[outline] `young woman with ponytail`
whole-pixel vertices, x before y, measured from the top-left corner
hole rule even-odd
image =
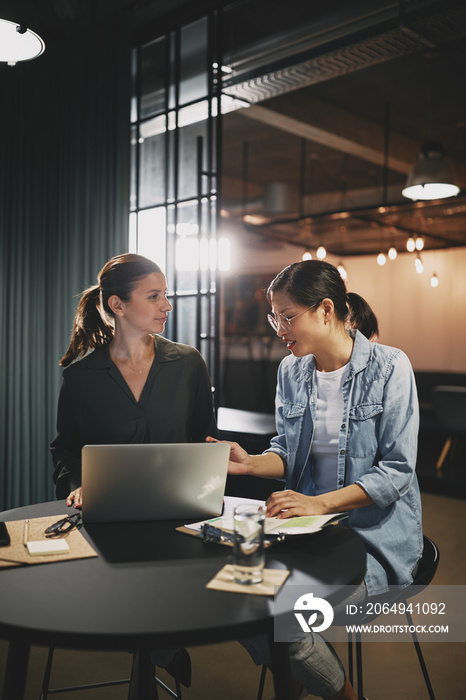
[[[190,346],[174,343],[160,336],[172,307],[166,296],[166,279],[159,266],[145,257],[134,254],[123,254],[110,259],[98,274],[98,284],[83,292],[76,313],[70,345],[59,364],[65,367],[58,405],[57,435],[51,445],[57,498],[67,498],[67,505],[82,506],[81,472],[81,448],[85,443],[119,444],[128,443],[203,442],[212,430],[216,432],[210,382],[205,364],[199,352]]]
[[[249,455],[236,443],[231,443],[230,473],[285,479],[285,490],[273,493],[267,500],[267,515],[281,518],[348,511],[347,525],[364,540],[367,550],[367,568],[364,582],[351,602],[358,604],[367,596],[384,592],[390,584],[402,588],[412,583],[412,575],[421,556],[423,544],[420,496],[415,471],[417,454],[418,404],[414,375],[408,358],[402,351],[369,340],[378,336],[377,319],[367,302],[357,294],[348,293],[337,268],[324,261],[305,261],[288,266],[269,284],[268,299],[272,308],[269,321],[290,352],[279,367],[276,400],[277,436],[273,438],[269,449],[261,455]],[[317,634],[309,633],[300,641],[289,644],[292,673],[298,684],[296,697],[303,697],[308,693],[328,699],[357,700],[335,650]],[[257,639],[244,642],[257,664],[269,663],[266,642]]]

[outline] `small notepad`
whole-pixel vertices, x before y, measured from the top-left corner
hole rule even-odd
[[[47,540],[27,541],[27,547],[28,551],[31,556],[37,556],[51,554],[67,554],[70,550],[68,544],[65,540],[61,539],[55,540]]]

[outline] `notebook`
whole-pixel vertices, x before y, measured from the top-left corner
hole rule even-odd
[[[83,522],[100,522],[142,521],[176,519],[202,519],[219,515],[222,509],[229,457],[230,445],[223,443],[177,443],[167,444],[87,445],[82,448]]]

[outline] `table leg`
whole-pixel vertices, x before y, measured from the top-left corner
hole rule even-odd
[[[292,696],[292,680],[289,656],[288,644],[285,642],[273,642],[273,633],[269,637],[269,641],[271,661],[271,667],[273,670],[275,696],[275,700],[291,700]]]
[[[6,699],[22,700],[24,697],[30,649],[30,644],[25,642],[10,641],[9,646],[3,690],[3,698]]]
[[[129,691],[128,696],[128,700],[157,700],[157,691],[155,679],[155,669],[150,658],[150,651],[139,651],[134,657]]]

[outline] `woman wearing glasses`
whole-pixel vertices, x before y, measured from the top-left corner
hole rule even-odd
[[[415,469],[417,453],[418,405],[414,375],[408,359],[402,351],[370,341],[378,332],[376,317],[367,303],[357,295],[349,294],[337,269],[324,261],[305,261],[286,267],[270,284],[267,296],[273,310],[268,319],[291,353],[280,364],[276,397],[276,418],[277,436],[273,438],[269,449],[261,455],[249,455],[236,443],[232,444],[229,472],[285,479],[285,490],[274,493],[267,500],[267,515],[282,518],[349,511],[348,525],[364,540],[367,550],[367,566],[364,584],[356,593],[359,599],[386,591],[388,585],[404,587],[412,583],[412,575],[422,554],[421,504]],[[356,695],[334,650],[316,634],[310,634],[302,642],[290,644],[292,675],[303,686],[296,695],[303,697],[308,693],[330,699],[356,700]],[[246,645],[257,663],[267,663],[264,644],[257,640]]]
[[[67,504],[80,508],[82,504],[81,473],[81,449],[84,444],[97,444],[203,442],[212,429],[216,434],[210,382],[204,361],[198,351],[190,346],[174,343],[160,336],[172,307],[166,296],[166,279],[159,266],[145,257],[134,254],[123,254],[109,260],[98,274],[98,284],[83,292],[76,314],[70,346],[59,364],[65,368],[58,406],[58,433],[51,446],[55,469],[54,476],[57,498],[67,498]]]

